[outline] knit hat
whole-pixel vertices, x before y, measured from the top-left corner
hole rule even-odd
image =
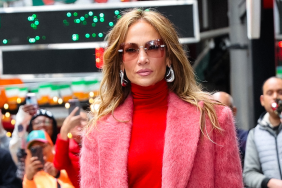
[[[29,147],[31,146],[33,142],[38,141],[38,142],[49,143],[52,147],[53,145],[52,141],[51,139],[47,133],[43,130],[34,130],[30,132],[27,138],[27,148],[31,148]]]
[[[56,142],[58,129],[57,127],[57,123],[52,113],[49,111],[42,109],[38,109],[37,112],[31,119],[28,127],[27,130],[30,134],[31,131],[33,131],[32,124],[33,120],[37,118],[39,116],[44,116],[53,120],[53,135],[51,135],[51,139],[54,145]]]

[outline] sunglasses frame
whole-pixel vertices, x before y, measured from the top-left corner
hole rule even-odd
[[[134,44],[139,47],[138,48],[137,54],[139,54],[140,48],[143,48],[148,56],[150,57],[147,52],[147,50],[149,49],[145,48],[146,44],[147,44],[153,41],[156,42],[156,41],[160,43],[161,43],[160,48],[165,48],[166,46],[163,40],[161,39],[154,39],[156,40],[151,40],[146,42],[145,45],[141,46],[139,46],[135,43],[123,43],[120,45],[120,49],[118,51],[119,53],[124,54],[124,48],[126,44]]]

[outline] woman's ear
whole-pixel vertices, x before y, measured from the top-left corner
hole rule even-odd
[[[167,56],[166,59],[166,64],[169,68],[171,65],[171,63],[169,58]]]

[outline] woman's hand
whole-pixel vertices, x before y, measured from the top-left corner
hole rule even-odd
[[[63,140],[67,140],[68,138],[67,134],[76,126],[81,124],[81,117],[80,115],[74,116],[74,115],[77,111],[80,108],[76,107],[65,120],[62,125],[60,133],[61,137]]]
[[[56,177],[58,174],[59,170],[57,170],[54,166],[54,164],[50,162],[46,162],[44,166],[44,171],[51,175],[51,176]]]
[[[24,105],[22,109],[23,109],[23,111],[31,115],[31,116],[35,115],[38,109],[38,106],[36,106],[32,104],[28,104]]]
[[[34,175],[43,168],[43,166],[41,162],[39,161],[37,157],[31,157],[30,159],[30,163],[27,167],[26,172],[26,178],[29,180],[33,180]]]

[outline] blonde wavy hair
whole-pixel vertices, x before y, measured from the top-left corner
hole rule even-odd
[[[221,129],[219,125],[214,106],[215,101],[214,101],[209,93],[202,91],[200,87],[196,82],[194,72],[186,56],[186,54],[182,46],[179,42],[177,33],[172,23],[161,14],[156,11],[151,9],[149,10],[134,9],[124,13],[122,17],[118,21],[112,30],[107,35],[108,46],[104,53],[103,76],[100,87],[100,94],[95,100],[93,104],[97,108],[91,111],[95,114],[86,128],[88,133],[91,128],[95,127],[98,120],[107,115],[112,114],[114,117],[114,110],[125,101],[129,94],[131,89],[130,84],[122,88],[119,73],[122,60],[121,56],[118,51],[120,46],[124,41],[128,30],[131,25],[142,19],[146,21],[152,25],[160,35],[166,45],[167,49],[166,55],[170,59],[171,65],[175,73],[175,79],[172,83],[168,83],[169,90],[173,92],[183,100],[193,105],[197,106],[201,113],[200,121],[202,134],[204,134],[205,124],[203,114],[207,114],[214,128]],[[203,101],[203,107],[198,106],[199,101]],[[127,120],[117,120],[120,121],[129,121]]]

